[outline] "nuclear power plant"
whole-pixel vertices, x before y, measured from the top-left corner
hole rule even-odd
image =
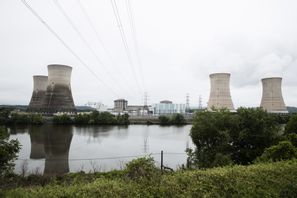
[[[71,77],[72,67],[64,65],[54,64],[48,66],[48,77],[44,76],[33,76],[34,82],[34,89],[30,103],[28,109],[29,112],[39,112],[45,114],[51,114],[60,112],[69,113],[73,113],[76,111],[75,108],[71,88]]]
[[[214,74],[210,74],[210,82],[211,86],[210,95],[207,107],[208,110],[211,110],[213,108],[217,109],[221,109],[225,108],[229,110],[234,110],[233,102],[232,101],[230,91],[230,74],[228,73],[212,73]]]
[[[281,86],[282,82],[282,78],[278,77],[273,77],[269,78],[266,78],[262,79],[262,85],[263,89],[262,94],[262,98],[260,106],[261,107],[269,112],[274,113],[288,113],[287,109],[284,102],[282,94],[282,90]]]
[[[42,107],[43,101],[45,97],[47,87],[48,83],[48,78],[47,76],[37,75],[35,76],[33,76],[33,91],[31,99],[28,107],[28,111],[31,112],[40,112],[42,111]]]

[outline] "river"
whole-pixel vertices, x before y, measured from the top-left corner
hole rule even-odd
[[[33,173],[48,175],[62,174],[72,172],[85,171],[83,172],[106,171],[124,168],[126,162],[141,156],[146,156],[151,155],[155,160],[157,166],[160,166],[160,153],[162,149],[164,153],[164,165],[174,169],[178,168],[181,164],[185,164],[187,156],[185,152],[186,148],[193,146],[189,133],[192,125],[179,126],[140,125],[118,126],[81,126],[47,125],[41,126],[15,127],[8,128],[10,134],[10,139],[18,139],[22,146],[17,161],[16,159],[15,173],[21,174],[22,173],[28,174]]]

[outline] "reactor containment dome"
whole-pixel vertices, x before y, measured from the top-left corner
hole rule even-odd
[[[223,109],[225,108],[231,111],[235,110],[234,109],[233,103],[231,98],[230,89],[230,73],[212,73],[214,74],[210,74],[210,82],[211,86],[210,95],[208,103],[208,110],[217,109]]]
[[[281,86],[282,82],[282,78],[280,77],[272,77],[270,78],[266,78],[262,79],[262,88],[263,86],[262,97],[260,107],[261,107],[269,112],[274,113],[288,113],[287,109],[284,102],[282,94],[282,90]]]

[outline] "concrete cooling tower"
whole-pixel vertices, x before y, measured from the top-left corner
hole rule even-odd
[[[228,73],[213,73],[215,74],[210,74],[210,80],[211,86],[210,95],[208,103],[208,110],[210,110],[213,108],[217,109],[221,109],[226,108],[230,110],[234,110],[233,102],[232,101],[230,91],[230,74]]]
[[[42,108],[43,101],[45,97],[47,87],[48,83],[48,77],[46,76],[36,75],[38,76],[33,76],[33,91],[32,95],[27,111],[32,112],[40,112]]]
[[[48,80],[47,89],[44,101],[43,103],[44,113],[50,114],[60,112],[67,112],[71,113],[75,112],[75,108],[73,99],[72,94],[70,82],[71,80],[71,75],[72,67],[64,65],[51,64],[53,65],[48,65]]]
[[[278,113],[288,113],[288,112],[283,99],[282,92],[281,88],[282,78],[278,77],[274,77],[270,78],[266,78],[262,79],[262,88],[263,86],[262,98],[260,106],[269,112]]]

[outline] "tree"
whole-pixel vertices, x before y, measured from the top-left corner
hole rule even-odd
[[[193,121],[193,125],[190,134],[196,147],[195,154],[196,162],[198,167],[203,168],[212,167],[220,165],[233,163],[238,164],[248,164],[250,163],[263,153],[265,148],[269,147],[277,142],[279,138],[279,126],[274,115],[268,113],[260,108],[255,109],[249,108],[239,108],[236,114],[232,113],[227,110],[217,110],[213,112],[206,111],[197,113]]]
[[[182,125],[186,123],[186,121],[183,115],[181,114],[173,114],[170,118],[170,123],[174,125]]]
[[[70,116],[66,114],[61,114],[63,115],[55,115],[53,118],[53,122],[56,124],[71,124],[72,122],[72,120]]]
[[[278,144],[265,149],[264,153],[254,161],[257,162],[269,162],[271,161],[276,162],[274,161],[289,160],[295,158],[297,158],[297,148],[293,146],[291,142],[289,141],[282,141],[278,143]]]
[[[234,150],[231,157],[237,164],[248,164],[252,162],[255,158],[261,155],[264,151],[264,149],[273,145],[278,142],[279,138],[280,125],[278,124],[276,116],[268,113],[260,107],[255,109],[251,108],[238,108],[237,111],[238,121],[238,125],[231,131],[235,132],[232,135],[233,142],[232,146]]]
[[[11,172],[14,166],[14,165],[13,161],[15,160],[20,149],[20,142],[19,144],[18,140],[8,140],[9,136],[6,130],[2,127],[0,127],[0,170],[0,176],[3,176]]]
[[[297,135],[297,114],[295,114],[291,116],[285,128],[285,133],[289,134],[290,133],[296,133]]]
[[[221,153],[221,155],[227,155],[230,153],[231,147],[230,131],[233,124],[231,114],[228,110],[220,110],[219,111],[213,112],[206,111],[197,113],[194,119],[192,128],[190,134],[193,142],[196,146],[195,154],[197,166],[201,168],[204,168],[216,166],[214,163],[217,153]]]
[[[169,125],[170,123],[170,118],[166,116],[159,116],[158,118],[160,122],[161,125]]]

